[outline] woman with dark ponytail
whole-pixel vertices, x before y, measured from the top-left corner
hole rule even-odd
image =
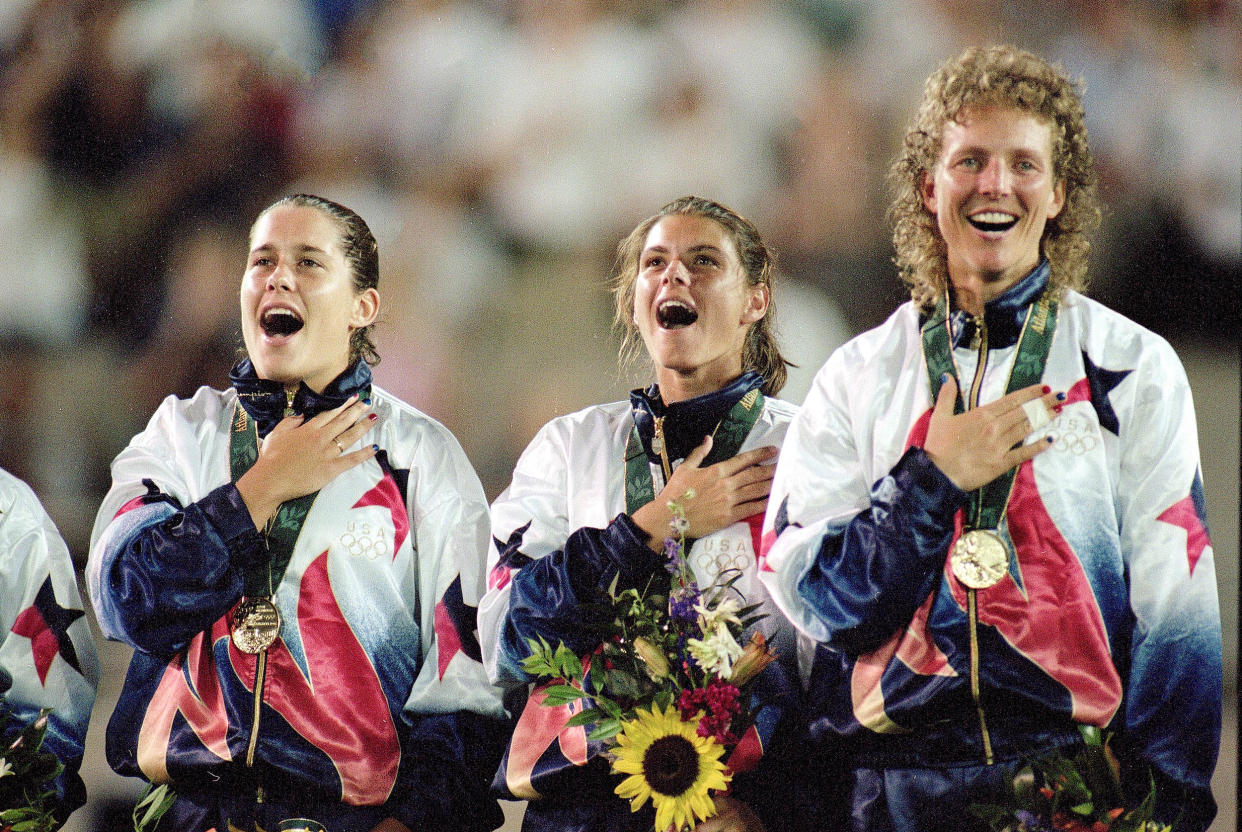
[[[584,655],[597,646],[601,622],[592,620],[609,587],[641,589],[666,566],[665,543],[673,517],[669,502],[676,501],[687,519],[688,560],[704,588],[723,572],[736,572],[744,604],[770,604],[756,574],[757,531],[766,507],[777,449],[797,408],[777,398],[787,370],[772,333],[772,256],[752,223],[718,203],[690,196],[675,200],[637,226],[619,246],[614,277],[617,322],[624,335],[623,360],[635,357],[641,345],[654,367],[654,384],[632,392],[629,401],[594,406],[545,424],[520,458],[510,485],[493,504],[489,588],[478,609],[483,659],[492,680],[521,694],[531,680],[520,664],[529,654],[528,639],[541,638]],[[627,832],[653,828],[651,811],[635,812],[612,791],[618,779],[601,758],[567,761],[549,771],[544,744],[520,722],[496,782],[498,796],[530,800],[522,829]],[[706,830],[798,829],[781,748],[796,721],[787,717],[763,741],[765,756],[752,771],[734,776],[729,795],[715,797],[717,814],[702,824]],[[790,626],[776,613],[756,624],[781,657],[764,671],[765,701],[789,717],[798,703],[797,649]],[[517,764],[517,760],[538,760],[533,769]]]
[[[107,757],[115,771],[151,783],[136,815],[142,829],[200,832],[302,830],[317,832],[489,832],[504,821],[487,785],[504,745],[503,703],[479,661],[471,609],[481,594],[489,520],[483,489],[463,450],[446,428],[373,383],[370,366],[380,360],[369,333],[380,310],[378,245],[363,219],[342,204],[300,193],[265,208],[253,225],[238,295],[246,357],[232,369],[229,389],[200,388],[191,399],[168,398],[112,464],[113,484],[97,516],[88,565],[90,593],[103,634],[134,647],[130,668],[107,731]]]

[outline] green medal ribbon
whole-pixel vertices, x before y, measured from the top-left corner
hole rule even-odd
[[[756,387],[742,397],[730,410],[713,433],[713,447],[701,464],[707,466],[732,457],[736,454],[762,412],[764,397]],[[627,512],[632,514],[655,498],[654,482],[651,473],[651,463],[638,434],[637,425],[631,429],[625,455],[625,481]]]
[[[1059,304],[1045,292],[1028,310],[1019,340],[1015,360],[1006,387],[1007,394],[1041,381],[1053,337]],[[948,317],[948,305],[946,296],[941,298],[934,311],[921,329],[923,353],[927,367],[933,405],[938,395],[943,374],[950,374],[958,383],[958,395],[953,412],[962,413],[965,409],[961,385],[952,356]],[[997,529],[1005,512],[1016,473],[1015,467],[972,493],[966,529]]]
[[[254,564],[245,572],[245,597],[269,597],[280,583],[291,559],[294,547],[308,513],[317,495],[317,491],[285,502],[280,505],[266,533],[268,557],[268,564]],[[230,437],[230,468],[232,480],[235,484],[256,462],[258,455],[257,427],[239,403],[235,408]]]

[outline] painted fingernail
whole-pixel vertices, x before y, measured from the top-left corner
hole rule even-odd
[[[362,399],[362,403],[369,406],[371,404],[371,400],[370,397],[366,397],[368,398]]]
[[[1047,385],[1043,385],[1042,387],[1042,391],[1045,395],[1051,392],[1051,388]]]
[[[946,372],[941,374],[940,381],[942,385],[948,382],[950,378],[950,374]]]
[[[1056,393],[1056,399],[1061,402],[1065,401],[1068,395],[1063,391]]]
[[[1063,409],[1063,405],[1057,404],[1052,406],[1053,411],[1059,415]]]
[[[1045,442],[1048,444],[1052,444],[1054,441],[1054,437],[1050,435],[1045,437]]]
[[[374,413],[369,413],[367,419],[368,417],[369,421],[374,422],[378,419],[378,415]]]
[[[371,446],[372,450],[378,452],[379,448],[378,444],[374,444]]]

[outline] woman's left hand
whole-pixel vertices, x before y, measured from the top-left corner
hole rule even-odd
[[[372,832],[412,832],[408,826],[401,822],[393,818],[387,818],[383,820],[372,829]]]
[[[745,803],[730,796],[718,796],[714,801],[717,811],[715,815],[694,827],[694,832],[765,832],[765,827],[755,812]]]

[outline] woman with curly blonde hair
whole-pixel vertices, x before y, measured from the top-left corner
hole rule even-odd
[[[788,619],[823,647],[810,682],[809,725],[827,748],[847,737],[851,832],[988,829],[970,807],[1010,802],[1013,777],[1026,761],[1074,751],[1095,731],[1110,731],[1126,777],[1124,801],[1130,809],[1148,803],[1156,820],[1184,832],[1203,832],[1216,813],[1210,787],[1221,727],[1221,629],[1203,499],[1193,405],[1185,373],[1168,342],[1078,292],[1085,283],[1089,233],[1100,221],[1095,181],[1078,91],[1059,69],[1026,51],[1001,46],[967,51],[935,71],[893,172],[896,261],[913,295],[883,324],[840,347],[821,369],[786,437],[769,499],[759,575]]]
[[[1089,148],[1082,104],[1076,87],[1059,69],[1027,51],[1004,45],[967,50],[958,60],[946,63],[926,81],[924,100],[904,140],[902,152],[889,171],[889,183],[894,197],[888,213],[894,228],[895,259],[917,305],[928,309],[947,286],[947,261],[945,243],[936,226],[936,218],[924,202],[924,185],[940,158],[945,126],[972,109],[1003,107],[1029,113],[1051,125],[1053,178],[1064,186],[1064,204],[1059,214],[1046,222],[1040,246],[1051,267],[1048,286],[1054,290],[1086,288],[1089,235],[1099,226],[1101,214],[1093,156]]]

